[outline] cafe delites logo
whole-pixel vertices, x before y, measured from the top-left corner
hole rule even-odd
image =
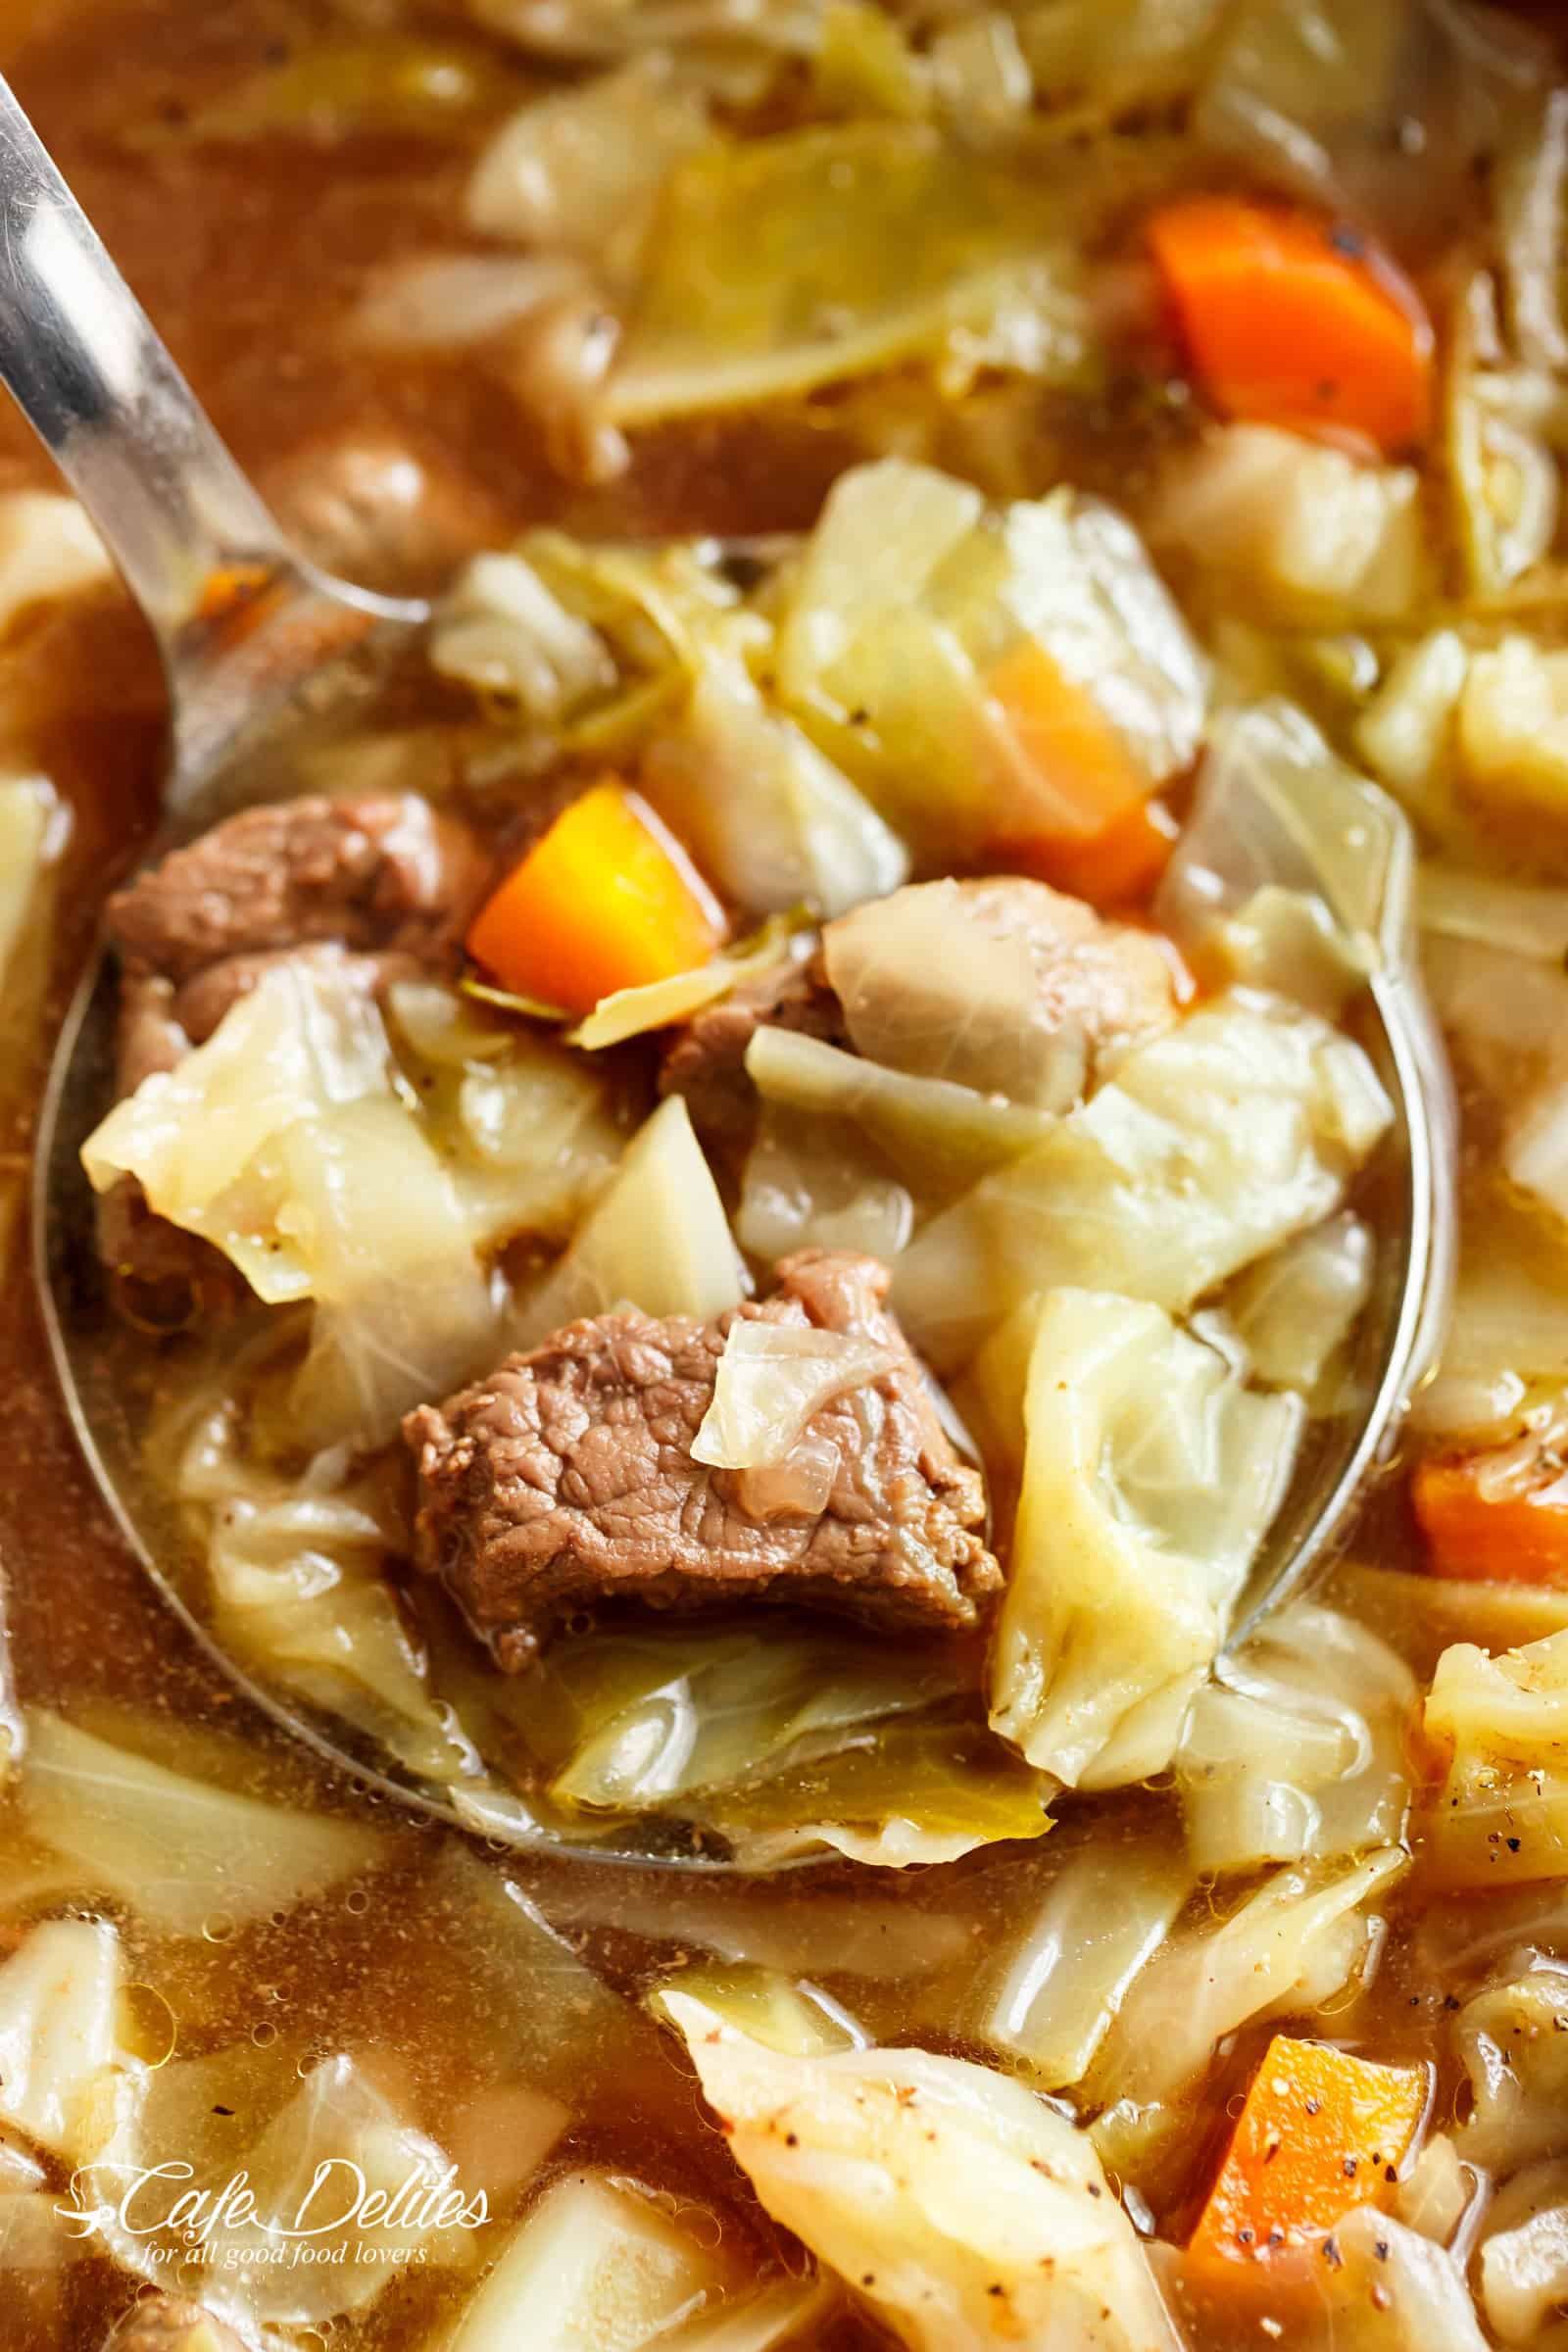
[[[77,2236],[136,2241],[148,2262],[234,2271],[254,2267],[394,2267],[424,2262],[429,2240],[447,2231],[479,2230],[490,2220],[485,2192],[465,2190],[453,2164],[440,2171],[419,2160],[399,2182],[373,2181],[360,2163],[348,2157],[324,2157],[298,2196],[277,2200],[259,2193],[246,2170],[236,2170],[220,2187],[197,2185],[194,2166],[176,2160],[147,2167],[105,2161],[81,2168],[72,2179],[72,2200],[55,2210]]]

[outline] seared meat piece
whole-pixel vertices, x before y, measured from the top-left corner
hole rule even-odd
[[[694,1125],[705,1144],[717,1154],[739,1159],[750,1145],[758,1101],[745,1067],[746,1051],[758,1027],[782,1026],[843,1047],[848,1041],[841,1008],[826,981],[819,952],[807,959],[791,958],[698,1012],[678,1031],[665,1055],[660,1075],[660,1092],[685,1096]]]
[[[122,961],[118,1055],[120,1092],[132,1092],[150,1073],[173,1069],[187,1051],[209,1039],[230,1006],[281,956],[301,954],[341,957],[369,990],[441,964],[451,956],[489,877],[488,856],[467,826],[413,796],[364,796],[339,801],[314,796],[242,811],[147,869],[109,902],[106,920]],[[137,1186],[127,1179],[99,1203],[99,1254],[116,1277],[134,1288],[136,1312],[159,1326],[180,1324],[197,1303],[211,1309],[237,1295],[236,1278],[220,1252],[151,1215]]]
[[[900,1067],[929,1070],[932,1040],[952,1049],[944,1074],[983,1092],[1011,1092],[1020,1069],[1033,1068],[1043,1107],[1063,1108],[1090,1083],[1102,1056],[1167,1024],[1174,1014],[1171,965],[1154,939],[1127,926],[1107,923],[1089,906],[1029,878],[1003,876],[910,886],[827,923],[817,952],[806,962],[792,959],[696,1014],[671,1042],[660,1076],[662,1092],[683,1094],[706,1146],[734,1161],[743,1156],[753,1138],[758,1103],[744,1065],[748,1046],[760,1025],[784,1026]]]
[[[134,2304],[109,2334],[101,2352],[245,2352],[240,2339],[227,2326],[196,2302],[159,2292]]]
[[[314,796],[244,810],[144,871],[109,902],[108,928],[128,968],[161,974],[180,985],[230,956],[264,954],[327,940],[358,951],[391,951],[438,961],[461,936],[487,878],[488,860],[469,829],[412,795],[340,799]]]
[[[416,1553],[420,1566],[443,1579],[472,1629],[507,1672],[524,1668],[564,1617],[604,1602],[630,1598],[649,1606],[691,1611],[748,1598],[823,1607],[894,1629],[936,1630],[973,1625],[1002,1573],[983,1541],[985,1498],[980,1473],[960,1462],[939,1422],[919,1365],[884,1304],[888,1271],[871,1258],[810,1250],[783,1261],[775,1295],[710,1323],[622,1312],[576,1323],[439,1406],[420,1406],[403,1428],[418,1469]],[[894,1367],[865,1387],[832,1400],[811,1418],[791,1461],[772,1472],[717,1470],[692,1458],[692,1444],[712,1400],[717,1362],[736,1317],[865,1337],[894,1355]]]

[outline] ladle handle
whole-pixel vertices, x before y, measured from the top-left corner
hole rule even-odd
[[[214,579],[231,571],[270,575],[282,583],[302,576],[302,567],[263,503],[225,448],[5,82],[0,79],[0,375],[96,524],[173,668],[181,634],[198,614]]]

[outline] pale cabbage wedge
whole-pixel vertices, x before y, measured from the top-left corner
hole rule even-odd
[[[758,915],[806,906],[831,916],[899,887],[909,875],[908,851],[868,801],[792,719],[769,711],[739,651],[715,640],[705,646],[690,696],[672,725],[649,744],[640,778],[648,797],[716,886]]]
[[[966,533],[937,553],[945,475],[892,462],[845,476],[823,514],[832,564],[816,562],[814,535],[796,574],[809,600],[797,617],[787,590],[780,644],[795,648],[788,698],[794,712],[931,863],[994,861],[1006,843],[1086,836],[1101,821],[1063,781],[1054,731],[1089,739],[1130,792],[1152,791],[1196,757],[1204,723],[1208,680],[1202,659],[1134,529],[1109,506],[1069,489],[985,511]],[[903,544],[905,512],[911,514],[909,586],[894,589],[893,549]],[[858,563],[871,574],[866,592],[840,586]]]
[[[1025,1928],[985,2009],[981,2039],[1020,2062],[1032,2081],[1050,2091],[1079,2083],[1108,2032],[1132,1982],[1163,1941],[1195,1888],[1196,1874],[1166,1834],[1092,1840],[1064,1861]]]
[[[1233,1326],[1248,1354],[1252,1376],[1266,1385],[1290,1389],[1316,1402],[1327,1371],[1353,1332],[1370,1295],[1375,1243],[1369,1227],[1351,1212],[1343,1210],[1244,1270],[1227,1291],[1225,1304]]]
[[[126,1981],[119,1935],[110,1923],[98,1919],[71,1918],[35,1925],[0,1970],[0,2121],[70,2165],[85,2165],[99,2157],[133,2112],[145,2071],[121,2041],[119,2004]]]
[[[891,1263],[907,1243],[915,1225],[912,1192],[868,1148],[863,1129],[848,1120],[764,1103],[744,1171],[735,1223],[736,1237],[748,1253],[769,1264],[806,1246],[859,1250]]]
[[[936,567],[978,524],[985,508],[978,489],[933,467],[894,457],[847,469],[832,486],[790,581],[789,601],[778,638],[777,676],[786,701],[809,695],[868,627],[888,614],[919,602]]]
[[[172,2290],[201,2296],[249,2342],[276,2343],[271,2328],[319,2327],[373,2302],[400,2278],[403,2264],[462,2261],[469,2253],[469,2233],[436,2227],[437,2194],[452,2186],[449,2156],[381,2086],[371,2066],[341,2050],[310,2066],[283,2044],[255,2053],[248,2041],[239,2048],[170,2062],[152,2073],[143,2099],[83,2182],[99,2236],[122,2266]],[[125,2194],[145,2175],[187,2183],[219,2206],[205,2238],[169,2219],[173,2198]],[[361,2193],[382,2217],[373,2227],[386,2255],[378,2262],[360,2258],[366,2237],[355,2207]],[[256,2200],[251,2220],[231,2219],[218,2193],[238,2178]],[[293,2242],[319,2249],[312,2263],[288,2259]],[[270,2243],[285,2249],[275,2262],[257,2258]]]
[[[1398,621],[1413,610],[1429,584],[1430,564],[1423,538],[1420,477],[1413,467],[1380,466],[1268,424],[1236,423],[1212,428],[1198,449],[1174,462],[1161,487],[1152,528],[1157,543],[1180,551],[1250,611],[1294,627],[1342,628]]]
[[[438,1708],[430,1690],[423,1652],[406,1625],[384,1572],[386,1558],[406,1544],[408,1535],[383,1478],[372,1472],[345,1484],[341,1455],[321,1455],[294,1478],[259,1466],[246,1455],[231,1396],[205,1398],[178,1452],[173,1489],[206,1554],[214,1610],[223,1638],[264,1676],[347,1720],[390,1748],[410,1770],[433,1781],[449,1782],[472,1769],[472,1750],[448,1711]]]
[[[907,2048],[794,2056],[768,2047],[698,1998],[671,1987],[662,1997],[665,2012],[685,2039],[705,2096],[723,2122],[730,2149],[768,2211],[846,2282],[911,2352],[977,2352],[1004,2340],[1060,2346],[1060,2352],[1175,2352],[1178,2341],[1136,2238],[1087,2135],[1018,2083],[964,2061]]]
[[[1406,1745],[1417,1702],[1416,1679],[1394,1651],[1350,1617],[1299,1600],[1273,1612],[1250,1641],[1221,1664],[1194,1700],[1174,1761],[1193,1867],[1203,1875],[1255,1869],[1264,1863],[1353,1855],[1401,1838],[1411,1790]]]
[[[834,1398],[870,1384],[894,1368],[899,1359],[892,1350],[866,1338],[814,1328],[741,1319],[729,1329],[716,1370],[713,1399],[691,1446],[693,1459],[732,1470],[775,1466],[788,1460],[813,1416]]]
[[[464,198],[467,225],[482,235],[549,248],[573,250],[615,274],[633,269],[662,184],[671,168],[708,140],[707,108],[691,86],[676,77],[666,57],[652,53],[611,74],[531,100],[502,124],[478,156]]]
[[[1568,1875],[1568,1637],[1565,1631],[1494,1656],[1464,1642],[1442,1653],[1424,1709],[1426,1737],[1446,1758],[1445,1780],[1433,1793],[1424,1823],[1423,1873],[1436,1886],[1493,1886]]]
[[[1471,2086],[1471,2109],[1455,2137],[1458,2153],[1467,2161],[1486,2170],[1506,2170],[1541,2159],[1568,2154],[1568,1966],[1516,1941],[1505,1969],[1467,2000],[1455,2024],[1456,2041]]]
[[[1489,2209],[1486,2219],[1487,2233],[1479,2253],[1480,2300],[1490,2326],[1502,2343],[1526,2347],[1550,2341],[1549,2324],[1559,2317],[1568,2293],[1568,2163],[1558,2161],[1531,2167],[1514,2175]]]
[[[938,1650],[895,1656],[874,1636],[781,1620],[761,1646],[746,1628],[723,1624],[695,1637],[689,1629],[662,1627],[559,1642],[521,1689],[519,1723],[548,1776],[551,1801],[605,1818],[658,1811],[701,1824],[727,1840],[737,1858],[761,1869],[802,1854],[831,1850],[889,1867],[952,1859],[997,1839],[1039,1838],[1048,1828],[1045,1783],[963,1710],[954,1667]]]
[[[801,395],[820,386],[914,361],[966,371],[990,365],[1054,382],[1083,382],[1092,369],[1089,319],[1077,270],[1029,183],[961,153],[925,125],[885,122],[805,128],[740,143],[717,139],[675,166],[656,213],[644,280],[610,392],[611,416],[622,426]]]
[[[1087,2077],[1086,2096],[1116,2101],[1095,2129],[1105,2161],[1115,2164],[1114,2147],[1136,2148],[1145,2130],[1169,2122],[1172,2112],[1162,2106],[1200,2074],[1221,2039],[1248,2022],[1277,2016],[1308,2016],[1344,1987],[1369,1960],[1376,1927],[1368,1907],[1410,1867],[1407,1853],[1388,1846],[1352,1862],[1297,1865],[1279,1870],[1225,1917],[1197,1913],[1160,1946],[1131,1984]]]
[[[654,1317],[683,1313],[705,1321],[738,1304],[750,1287],[710,1170],[698,1144],[684,1099],[674,1095],[661,1104],[630,1142],[612,1179],[584,1220],[565,1254],[535,1290],[518,1301],[508,1337],[513,1348],[529,1348],[564,1324],[628,1302]]]
[[[108,1742],[49,1712],[28,1712],[28,1767],[22,1793],[23,1816],[29,1834],[74,1863],[92,1891],[120,1897],[152,1929],[193,1937],[215,1923],[247,1924],[294,1906],[374,1867],[383,1849],[379,1837],[361,1826],[306,1813],[184,1776],[125,1747]]]
[[[1488,2340],[1478,2322],[1462,2259],[1369,2202],[1349,2211],[1332,2231],[1335,2263],[1325,2261],[1321,2241],[1284,2255],[1270,2265],[1271,2285],[1277,2283],[1278,2305],[1300,2317],[1292,2333],[1305,2352],[1488,2352]]]
[[[156,1212],[222,1250],[269,1305],[314,1298],[318,1311],[297,1400],[315,1435],[384,1442],[408,1406],[450,1388],[474,1369],[495,1338],[493,1292],[460,1190],[397,1085],[381,1016],[340,963],[324,957],[278,964],[225,1015],[211,1039],[169,1073],[156,1073],[109,1113],[82,1149],[83,1165],[97,1191],[133,1175]]]
[[[795,1979],[779,1969],[755,1966],[686,1966],[650,1996],[648,2005],[656,2016],[665,2015],[663,1994],[672,1990],[699,2001],[749,2037],[788,2056],[803,2057],[868,2045],[869,2036],[841,2005],[814,1984]]]
[[[984,1180],[919,1233],[895,1271],[894,1305],[923,1352],[944,1372],[962,1364],[1023,1291],[1078,1284],[1113,1290],[1180,1313],[1213,1286],[1339,1209],[1347,1181],[1369,1154],[1392,1118],[1389,1101],[1363,1052],[1317,1016],[1254,992],[1231,992],[1212,999],[1162,1035],[1127,1053],[1115,1074],[1031,1152]]]
[[[590,2352],[590,2347],[638,2352],[657,2343],[660,2352],[765,2352],[826,2315],[835,2296],[817,2278],[776,2278],[755,2288],[742,2275],[740,2254],[724,2248],[715,2217],[688,2207],[692,2227],[670,2218],[663,2200],[617,2174],[578,2171],[560,2179],[504,2244],[497,2260],[442,2343],[448,2352]]]
[[[538,722],[560,723],[586,703],[610,695],[617,681],[617,669],[604,639],[589,623],[567,609],[519,553],[484,553],[472,559],[444,597],[432,627],[428,657],[437,674],[467,684],[484,697],[507,705]]]
[[[1250,1393],[1238,1368],[1151,1304],[1106,1293],[1062,1288],[1046,1296],[1030,1359],[1025,1407],[1026,1450],[1009,1583],[997,1627],[990,1667],[991,1725],[1034,1765],[1071,1786],[1098,1789],[1139,1782],[1170,1764],[1188,1708],[1219,1648],[1249,1566],[1288,1484],[1302,1420],[1298,1399]]]
[[[746,1069],[765,1104],[851,1125],[871,1141],[909,1189],[927,1204],[952,1200],[990,1171],[1015,1162],[1052,1133],[1051,1114],[944,1078],[914,1076],[794,1030],[764,1024],[754,1033],[746,1053]]]

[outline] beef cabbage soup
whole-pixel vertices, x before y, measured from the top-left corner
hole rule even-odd
[[[158,833],[161,700],[151,656],[89,522],[0,417],[0,1210],[8,1641],[0,1649],[0,2343],[37,2352],[754,2352],[1016,2345],[1042,2352],[1544,2352],[1568,2338],[1568,76],[1553,20],[1453,0],[12,0],[0,61],[218,420],[292,532],[342,574],[436,603],[405,710],[370,735],[305,755],[256,805]],[[1404,1248],[1396,1103],[1369,989],[1393,963],[1426,989],[1458,1089],[1459,1281],[1440,1358],[1314,1578],[1254,1617],[1256,1580],[1367,1419]],[[90,1438],[160,1537],[155,1591],[99,1499],[53,1382],[22,1228],[42,1070],[100,930],[111,946],[112,1044],[57,1171],[76,1192],[68,1279],[95,1331]]]

